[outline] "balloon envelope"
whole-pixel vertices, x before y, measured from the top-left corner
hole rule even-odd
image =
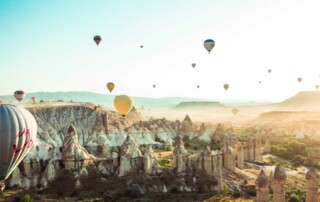
[[[18,90],[14,92],[14,96],[17,100],[21,102],[24,98],[26,96],[25,92],[21,90]]]
[[[197,85],[197,88],[200,88],[200,85]]]
[[[157,85],[153,84],[153,88],[157,87],[155,86]]]
[[[106,85],[107,88],[110,92],[110,94],[113,90],[115,86],[116,85],[112,82],[108,82]]]
[[[30,112],[23,108],[11,105],[4,105],[0,105],[0,121],[1,119],[0,129],[0,180],[4,180],[8,178],[13,171],[25,157],[32,146],[36,142],[37,128],[37,124],[34,118]]]
[[[114,101],[114,105],[116,109],[123,117],[127,115],[129,113],[133,106],[133,101],[129,96],[125,95],[118,95],[120,96],[116,96]]]
[[[143,45],[141,45],[140,48],[143,48]]]
[[[97,45],[98,46],[102,39],[101,38],[99,35],[95,35],[97,36],[94,36],[94,40]]]
[[[302,80],[302,78],[300,77],[297,79],[300,83]]]
[[[214,48],[215,44],[214,40],[210,39],[208,39],[204,41],[204,46],[206,50],[210,53],[213,48]]]
[[[196,63],[192,63],[192,67],[195,68],[196,67]]]
[[[229,86],[228,84],[224,84],[224,86],[223,86],[225,90],[228,90]]]
[[[270,69],[268,69],[268,73],[271,73],[272,70]]]
[[[235,116],[238,112],[238,109],[237,108],[233,108],[232,111],[232,112]]]

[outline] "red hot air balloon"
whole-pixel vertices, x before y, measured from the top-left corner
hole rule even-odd
[[[14,92],[14,97],[20,102],[23,100],[26,95],[24,91],[20,90],[18,90]]]
[[[32,97],[32,99],[31,97],[32,103],[36,103],[36,97]]]

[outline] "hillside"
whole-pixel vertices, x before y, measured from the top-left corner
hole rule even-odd
[[[304,92],[300,92],[294,96],[290,98],[285,100],[282,102],[277,104],[277,107],[282,108],[287,108],[293,110],[318,110],[316,111],[320,110],[320,91],[302,91]]]
[[[31,102],[31,97],[36,97],[38,101],[42,100],[47,101],[54,101],[59,100],[79,102],[88,102],[102,105],[106,107],[113,107],[113,101],[116,94],[102,94],[90,92],[37,92],[35,93],[27,93],[27,94],[23,102]],[[181,102],[188,101],[204,101],[203,99],[191,98],[174,97],[162,98],[158,98],[136,97],[132,97],[134,101],[135,107],[139,108],[143,106],[146,107],[155,107],[174,106]],[[13,103],[17,102],[13,95],[4,95],[0,96],[3,101],[9,103]]]
[[[106,107],[113,107],[113,103],[114,97],[118,94],[110,94],[106,92],[105,94],[83,91],[71,91],[69,92],[44,92],[28,93],[23,101],[25,103],[31,102],[31,97],[36,97],[38,101],[42,100],[47,101],[55,101],[59,100],[79,102],[88,102],[92,103],[96,105],[102,105]],[[210,99],[191,98],[185,97],[167,97],[159,98],[137,97],[132,97],[134,101],[136,108],[138,109],[144,106],[144,108],[163,107],[172,107],[177,105],[182,102],[215,102]],[[221,103],[225,103],[229,106],[253,106],[265,104],[270,102],[262,101],[257,102],[250,100],[217,100]],[[0,95],[0,99],[1,99],[6,103],[17,103],[17,102],[13,95]]]
[[[191,102],[182,102],[175,106],[174,109],[188,109],[205,108],[222,107],[224,107],[225,106],[218,102],[212,102],[206,101],[208,102],[203,101],[199,102],[195,101]]]

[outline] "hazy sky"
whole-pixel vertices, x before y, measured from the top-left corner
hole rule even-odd
[[[99,1],[79,0],[0,0],[0,95],[11,94],[17,89],[22,89],[28,92],[51,91],[88,91],[107,93],[105,85],[110,80],[116,84],[113,94],[127,94],[133,96],[160,97],[179,96],[215,99],[227,99],[282,100],[302,90],[315,90],[315,85],[320,83],[320,29],[319,25],[320,13],[320,0],[314,0],[134,0],[103,0]],[[216,46],[209,55],[203,46],[203,41],[209,38],[215,40]],[[102,41],[98,47],[92,39],[96,34],[101,35]],[[223,87],[223,83],[229,83],[230,87],[226,93]],[[197,64],[195,70],[190,66],[193,62]],[[297,77],[302,77],[303,81],[298,84]],[[266,71],[272,69],[271,75]],[[157,84],[156,90],[151,86]],[[139,45],[145,46],[142,50]],[[195,88],[200,84],[200,89]]]

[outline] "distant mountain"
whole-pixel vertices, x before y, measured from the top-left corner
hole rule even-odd
[[[193,101],[191,102],[182,102],[175,106],[174,109],[193,109],[208,108],[219,107],[223,107],[225,106],[218,102],[206,101]]]
[[[116,95],[112,94],[102,94],[90,92],[38,92],[34,93],[28,93],[23,101],[24,102],[30,102],[33,96],[37,98],[37,101],[43,100],[46,101],[53,101],[62,100],[68,102],[72,100],[74,102],[88,102],[102,105],[106,107],[113,107],[113,102]],[[132,97],[134,101],[134,105],[138,108],[143,107],[141,106],[148,107],[171,107],[176,105],[181,102],[188,101],[206,101],[205,99],[189,98],[176,97],[160,98],[133,97]],[[15,103],[17,102],[13,95],[4,95],[0,97],[5,103]]]
[[[45,92],[27,93],[26,97],[22,102],[30,102],[32,96],[36,97],[38,101],[42,100],[47,101],[55,101],[59,100],[79,102],[88,102],[102,105],[106,107],[113,107],[113,101],[116,94],[101,94],[92,92],[82,91],[71,91],[69,92]],[[226,106],[255,106],[270,103],[265,101],[258,102],[250,100],[216,100],[195,98],[177,97],[152,98],[144,97],[132,97],[134,101],[135,105],[137,109],[141,108],[142,106],[147,107],[173,107],[183,102],[218,102],[222,103]],[[13,95],[0,95],[0,99],[1,99],[6,103],[17,103],[17,102]]]
[[[287,99],[280,103],[276,104],[279,108],[285,108],[301,110],[320,110],[320,91],[304,91],[300,92],[294,96],[288,99]]]

